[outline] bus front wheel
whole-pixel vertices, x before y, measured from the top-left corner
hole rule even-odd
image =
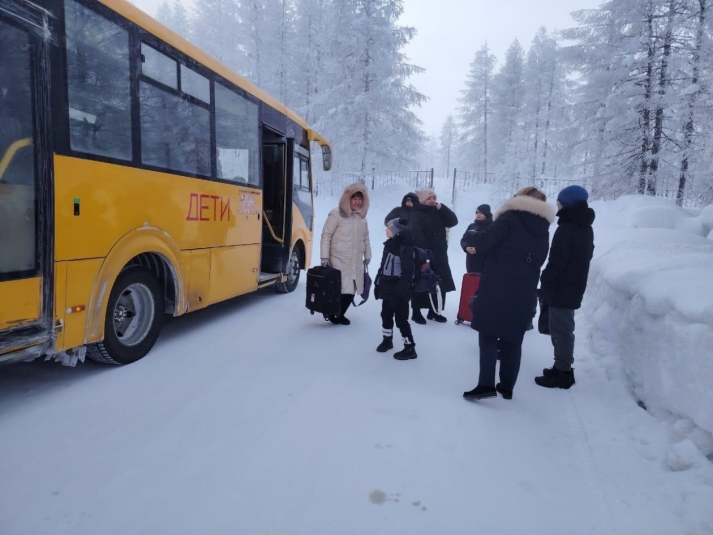
[[[164,299],[160,283],[150,270],[142,266],[132,265],[124,269],[117,278],[110,294],[105,322],[105,334],[102,342],[88,347],[87,354],[91,359],[105,363],[119,365],[130,364],[144,357],[154,345],[159,335],[163,323]]]
[[[291,254],[287,270],[287,282],[276,284],[275,288],[280,293],[289,293],[294,291],[298,284],[300,276],[300,259],[297,251],[293,250]]]

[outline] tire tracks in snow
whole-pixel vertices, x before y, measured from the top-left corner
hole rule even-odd
[[[565,392],[568,399],[566,412],[567,426],[570,431],[576,461],[583,474],[583,483],[589,490],[591,495],[595,496],[601,519],[606,519],[610,532],[615,535],[621,535],[607,498],[602,479],[590,441],[577,404],[576,396],[569,390]]]

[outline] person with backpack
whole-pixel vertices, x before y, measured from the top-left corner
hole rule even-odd
[[[402,200],[401,206],[396,207],[385,217],[384,224],[386,225],[394,219],[404,220],[408,223],[413,212],[413,207],[419,204],[418,196],[414,193],[410,192],[405,195]]]
[[[480,274],[482,271],[485,255],[476,251],[474,241],[475,235],[479,232],[488,228],[493,223],[493,218],[490,206],[487,204],[481,204],[476,210],[474,223],[469,225],[460,242],[462,249],[467,254],[466,261],[466,271],[471,274],[475,273]]]
[[[430,267],[439,278],[440,296],[441,302],[445,304],[445,294],[456,290],[449,263],[447,251],[448,246],[447,231],[458,224],[458,219],[454,212],[444,205],[438,202],[435,191],[431,188],[416,191],[420,204],[414,205],[413,212],[410,222],[410,229],[413,235],[413,242],[415,246],[428,250],[431,254]],[[416,292],[412,299],[412,318],[414,322],[423,325],[427,323],[421,312],[421,308],[429,308],[428,319],[441,323],[448,322],[441,312],[435,309],[434,304],[438,302],[439,295],[423,293]]]
[[[588,192],[581,186],[573,185],[562,189],[557,198],[558,213],[558,227],[554,235],[547,265],[542,273],[540,289],[538,295],[547,312],[547,325],[541,325],[540,330],[549,330],[554,350],[554,365],[543,370],[543,375],[535,378],[535,382],[541,387],[569,389],[575,383],[574,372],[572,365],[574,361],[574,346],[575,310],[580,308],[586,288],[590,264],[594,249],[594,235],[592,227],[596,214],[588,205]]]
[[[492,225],[477,234],[474,239],[476,252],[488,255],[481,274],[480,287],[471,305],[472,317],[471,327],[479,332],[480,370],[478,385],[472,390],[463,393],[463,398],[475,400],[494,397],[499,393],[506,399],[512,399],[513,391],[519,372],[523,338],[532,318],[532,304],[536,301],[540,270],[546,259],[549,247],[549,228],[555,217],[553,207],[547,204],[545,194],[532,186],[519,190],[515,197],[504,203],[494,215]],[[500,383],[495,384],[496,368],[500,345]]]
[[[366,218],[369,207],[368,190],[364,184],[358,183],[346,187],[340,199],[339,206],[329,213],[322,232],[320,246],[320,255],[322,267],[329,265],[334,268],[340,270],[342,282],[341,311],[339,315],[331,316],[328,318],[333,324],[350,325],[350,320],[344,316],[356,294],[362,295],[364,288],[364,273],[372,257],[368,226]]]
[[[375,299],[382,299],[382,307],[381,314],[383,339],[376,350],[383,353],[393,349],[393,335],[394,319],[403,339],[404,349],[395,353],[394,358],[398,360],[408,360],[417,358],[411,327],[408,321],[409,311],[409,304],[415,272],[415,259],[407,219],[395,219],[388,222],[386,228],[387,239],[384,245],[384,249],[380,266],[375,283]]]

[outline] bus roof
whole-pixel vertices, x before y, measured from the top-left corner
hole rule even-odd
[[[153,18],[149,15],[126,0],[100,0],[100,2],[134,23],[163,40],[178,50],[191,57],[227,80],[279,111],[309,132],[309,138],[323,144],[329,145],[328,141],[320,135],[310,129],[305,120],[276,99],[208,54]]]

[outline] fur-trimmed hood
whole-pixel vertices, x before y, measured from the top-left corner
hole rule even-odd
[[[339,206],[339,210],[342,217],[349,217],[352,213],[350,205],[350,200],[353,195],[358,192],[362,193],[363,197],[363,204],[361,209],[357,213],[360,217],[365,218],[368,212],[369,206],[369,197],[367,188],[364,184],[356,183],[346,187],[340,199]]]
[[[552,206],[545,202],[529,196],[519,195],[505,202],[496,212],[493,217],[494,222],[503,214],[509,211],[523,211],[545,219],[551,225],[555,219],[555,211]]]

